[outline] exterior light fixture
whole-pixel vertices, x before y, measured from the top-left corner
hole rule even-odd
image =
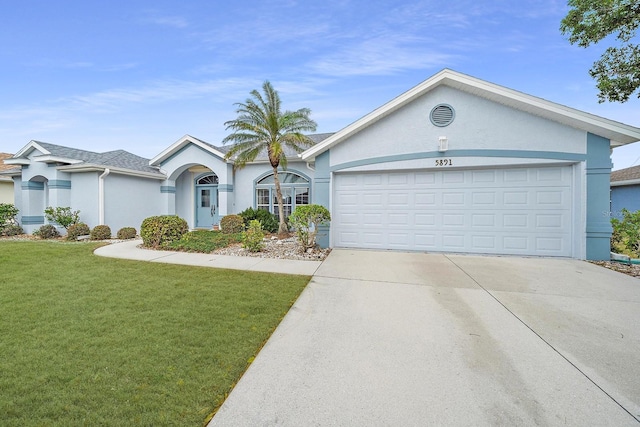
[[[440,136],[439,139],[439,146],[438,151],[441,152],[446,152],[448,149],[448,140],[446,136]]]

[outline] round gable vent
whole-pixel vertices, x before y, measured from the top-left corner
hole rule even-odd
[[[431,110],[430,117],[431,122],[436,126],[440,127],[444,127],[450,124],[454,120],[455,114],[453,109],[450,105],[446,104],[440,104],[435,107]]]

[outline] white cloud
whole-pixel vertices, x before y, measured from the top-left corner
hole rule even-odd
[[[181,29],[189,26],[189,22],[186,18],[179,16],[163,16],[156,15],[147,17],[143,21],[147,23],[175,28]]]

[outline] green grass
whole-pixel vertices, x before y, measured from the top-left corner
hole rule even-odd
[[[309,277],[245,272],[101,258],[91,252],[100,244],[82,243],[0,241],[0,424],[20,426],[132,425],[159,426],[163,425],[200,426],[219,405],[308,282]]]
[[[167,249],[177,250],[189,252],[196,252],[209,253],[217,249],[229,246],[234,243],[240,243],[242,240],[242,233],[226,234],[216,230],[195,230],[187,233],[179,240],[168,245]]]

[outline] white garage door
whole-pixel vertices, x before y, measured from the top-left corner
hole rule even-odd
[[[332,227],[335,247],[342,247],[498,254],[561,256],[572,256],[572,166],[442,171],[403,171],[368,173],[335,173]]]

